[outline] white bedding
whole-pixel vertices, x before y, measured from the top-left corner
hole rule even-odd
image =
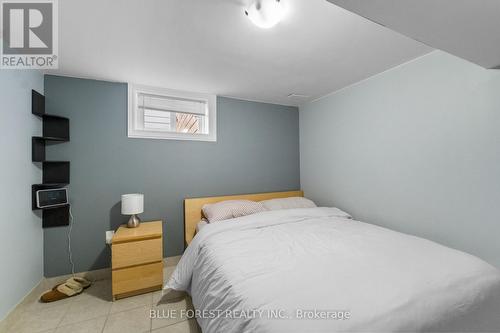
[[[198,222],[195,229],[196,229],[196,234],[198,234],[201,230],[201,229],[207,225],[208,225],[208,224],[207,220],[203,219],[201,220],[199,221],[201,222]]]
[[[346,218],[345,214],[334,208],[308,208],[265,212],[207,225],[196,236],[185,252],[165,288],[189,291],[196,310],[206,310],[197,319],[204,333],[227,332],[260,332],[421,331],[500,331],[500,274],[497,269],[475,257],[426,240]],[[312,315],[326,314],[330,319],[297,319],[300,310],[316,310]],[[333,319],[335,313],[351,314],[349,319]],[[272,314],[286,318],[273,319]],[[209,318],[216,313],[219,318]],[[263,312],[239,312],[257,310]]]

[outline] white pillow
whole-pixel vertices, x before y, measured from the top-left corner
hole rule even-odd
[[[299,197],[291,197],[287,198],[273,199],[261,201],[264,207],[268,210],[294,209],[295,208],[313,208],[317,207],[315,203],[307,198]]]
[[[206,218],[210,223],[229,219],[248,215],[264,211],[266,210],[262,203],[248,200],[229,200],[211,204],[205,204],[202,208],[203,213]]]

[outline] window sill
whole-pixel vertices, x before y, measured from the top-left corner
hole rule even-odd
[[[148,131],[139,131],[129,130],[128,135],[129,138],[150,139],[170,140],[193,141],[218,142],[216,135],[204,134],[198,134],[176,133],[168,133]]]

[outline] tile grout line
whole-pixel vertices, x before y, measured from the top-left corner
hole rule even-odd
[[[103,326],[101,330],[101,333],[103,333],[107,323],[109,316],[110,315],[106,316],[106,318],[104,322]]]
[[[62,315],[58,323],[54,329],[55,332],[61,325],[61,324],[63,321],[65,317],[69,311],[74,300],[75,299],[71,300],[70,300],[69,304],[66,308],[65,313],[64,311],[63,317]]]
[[[154,303],[152,299],[151,303],[141,304],[143,305],[138,305],[115,312],[111,313],[113,302],[110,302],[111,306],[107,313],[95,317],[89,318],[83,320],[70,323],[69,323],[65,325],[61,325],[61,323],[64,319],[65,315],[66,316],[67,312],[65,312],[58,325],[56,328],[77,324],[102,317],[106,316],[106,319],[105,324],[110,316],[124,312],[135,310],[139,308],[146,307],[154,307]],[[150,293],[151,298],[153,298],[153,292]],[[69,308],[65,311],[69,311]],[[73,300],[71,304],[74,303]]]
[[[149,322],[149,332],[151,333],[152,331],[152,323],[151,310],[153,309],[154,305],[154,292],[152,292],[151,295],[150,309]]]
[[[67,304],[62,304],[64,307],[61,316],[57,321],[57,324],[53,327],[49,329],[55,331],[59,328],[78,324],[94,320],[101,317],[105,317],[105,318],[101,332],[103,333],[111,315],[118,314],[123,312],[135,310],[142,307],[148,307],[152,310],[156,305],[154,295],[156,291],[149,293],[150,297],[149,301],[140,305],[138,304],[133,304],[132,307],[123,309],[116,312],[112,313],[112,309],[114,302],[110,301],[105,297],[101,297],[101,292],[97,295],[87,294],[89,299],[96,298],[111,304],[106,312],[101,312],[101,315],[97,315],[83,320],[78,320],[74,321],[70,320],[65,324],[65,320],[71,312],[75,305],[79,303],[79,297],[72,297]],[[34,311],[38,312],[42,310],[50,310],[51,306],[39,309],[29,307],[33,302],[37,302],[37,298],[25,304],[14,312],[21,314],[28,312]],[[188,319],[184,319],[174,323],[159,327],[157,329],[170,326],[181,323]],[[164,275],[167,276],[171,275],[166,272],[165,268],[170,268],[175,269],[176,265],[171,265],[169,266],[165,265],[164,269]],[[153,332],[152,322],[153,318],[149,317],[149,326],[148,331]],[[100,282],[107,283],[111,282],[109,278],[97,280]],[[39,291],[32,290],[29,295]],[[8,326],[12,326],[13,324],[9,322]],[[53,308],[60,307],[57,304]]]
[[[105,329],[107,322],[111,313],[112,305],[113,305],[113,301],[111,301],[111,306],[110,306],[107,314],[106,317],[104,324],[102,328],[101,333],[103,333]]]
[[[188,318],[172,323],[168,324],[167,325],[158,327],[153,330],[153,329],[151,330],[152,332],[156,330],[162,329],[168,327],[182,323],[189,320]]]

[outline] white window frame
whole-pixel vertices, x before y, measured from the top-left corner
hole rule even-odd
[[[152,87],[128,83],[128,138],[134,138],[157,139],[182,140],[204,141],[217,142],[217,128],[216,95],[200,93],[186,92],[169,89]],[[137,99],[138,93],[152,94],[169,97],[202,101],[206,103],[208,107],[208,112],[206,121],[208,122],[208,134],[183,133],[166,131],[156,131],[149,129],[140,128],[139,123],[138,101]]]

